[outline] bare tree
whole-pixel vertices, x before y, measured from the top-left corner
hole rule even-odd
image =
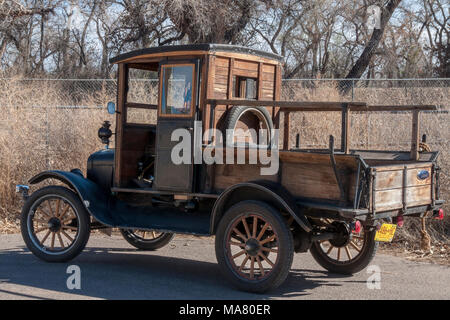
[[[372,4],[373,5],[377,4],[380,9],[381,13],[379,17],[379,25],[375,28],[374,28],[371,36],[367,44],[359,57],[351,69],[347,74],[346,79],[360,78],[365,71],[369,65],[383,36],[385,28],[389,21],[394,11],[398,6],[402,0],[389,0],[384,4],[381,3],[385,1],[378,1]],[[339,85],[340,89],[344,93],[348,92],[350,88],[349,81],[341,81]]]

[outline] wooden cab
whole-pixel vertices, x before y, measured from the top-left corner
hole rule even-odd
[[[193,164],[174,164],[170,159],[171,151],[175,143],[171,140],[171,133],[178,128],[186,128],[192,131],[194,136],[209,129],[221,128],[225,120],[227,110],[233,106],[227,105],[211,105],[206,102],[211,99],[246,100],[276,100],[280,98],[282,56],[238,46],[215,44],[200,44],[157,47],[139,50],[120,55],[110,60],[118,66],[118,82],[116,138],[114,182],[114,187],[130,187],[133,179],[139,175],[139,164],[153,157],[155,174],[152,189],[181,192],[195,192],[195,169]],[[129,83],[131,69],[143,70],[158,73],[158,104],[150,104],[132,100],[129,94]],[[129,115],[136,109],[156,110],[155,123],[138,123]],[[270,117],[276,117],[277,107],[266,107]],[[193,132],[200,129],[194,126],[195,121],[202,121],[201,132]],[[206,137],[203,142],[209,142]]]

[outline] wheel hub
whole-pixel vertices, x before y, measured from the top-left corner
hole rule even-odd
[[[61,222],[58,218],[54,217],[52,217],[48,222],[48,226],[50,231],[55,232],[59,231],[61,227]]]
[[[329,240],[330,243],[335,247],[344,247],[348,245],[352,239],[352,234],[347,224],[343,223],[333,223],[333,226],[336,227],[336,234],[335,238]]]
[[[260,249],[260,246],[259,241],[253,238],[251,238],[247,240],[245,244],[245,251],[251,256],[256,256],[258,253]]]

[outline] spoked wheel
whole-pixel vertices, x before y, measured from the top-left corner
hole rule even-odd
[[[54,262],[62,262],[70,260],[79,254],[85,247],[89,238],[90,232],[89,216],[79,198],[75,193],[66,188],[58,186],[52,186],[40,189],[32,194],[23,207],[21,221],[21,230],[23,238],[28,248],[37,256],[45,261]]]
[[[159,232],[151,230],[144,230],[124,229],[120,229],[121,233],[125,240],[133,246],[139,249],[144,250],[149,250],[149,251],[158,249],[166,245],[171,241],[174,236],[174,233],[169,233]]]
[[[365,227],[358,233],[350,231],[347,225],[341,222],[333,221],[329,218],[322,221],[330,227],[334,227],[341,235],[336,239],[321,241],[317,241],[312,244],[310,251],[315,260],[323,267],[331,272],[343,274],[351,274],[356,273],[364,269],[368,265],[375,255],[379,243],[374,240],[376,230],[371,231]]]
[[[219,225],[216,237],[216,257],[225,276],[239,289],[252,292],[263,292],[276,287],[283,283],[288,275],[293,259],[293,241],[291,232],[278,212],[272,207],[262,202],[256,201],[244,201],[235,205],[226,212]]]

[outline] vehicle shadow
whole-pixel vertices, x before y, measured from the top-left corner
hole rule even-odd
[[[302,296],[309,295],[311,290],[321,286],[340,286],[344,284],[338,279],[346,280],[343,276],[330,274],[326,271],[293,269],[285,283],[273,291],[263,294],[255,294],[238,291],[230,286],[227,280],[223,278],[216,263],[176,257],[159,256],[157,251],[150,254],[127,248],[109,248],[89,247],[80,255],[68,263],[47,263],[38,259],[23,246],[0,251],[0,293],[15,294],[9,285],[8,290],[2,288],[2,282],[10,284],[49,290],[87,297],[106,299],[274,299],[298,298]],[[81,270],[81,290],[69,290],[66,284],[67,278],[71,275],[66,272],[68,265],[78,265]],[[17,293],[17,298],[41,298],[32,294],[25,294]]]

